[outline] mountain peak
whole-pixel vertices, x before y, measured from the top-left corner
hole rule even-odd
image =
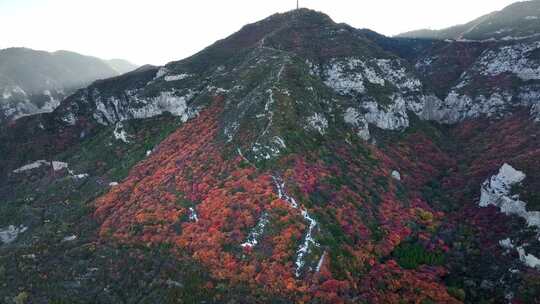
[[[321,12],[305,8],[301,8],[282,13],[277,13],[270,16],[257,22],[245,26],[236,34],[250,34],[254,31],[257,31],[264,35],[257,37],[260,39],[269,34],[278,30],[302,27],[321,27],[337,25],[329,16]]]
[[[264,22],[265,20],[280,19],[284,19],[290,21],[297,21],[322,22],[333,22],[331,18],[326,14],[322,12],[311,9],[305,8],[301,8],[292,10],[282,13],[277,13],[259,22]]]

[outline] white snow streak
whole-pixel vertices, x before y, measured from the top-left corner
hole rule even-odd
[[[285,190],[285,185],[284,181],[280,178],[272,176],[273,180],[278,192],[278,197],[283,200],[289,203],[290,206],[295,209],[300,209],[301,213],[304,218],[309,224],[304,240],[297,251],[297,258],[295,262],[296,266],[295,274],[298,278],[301,274],[301,270],[305,264],[305,259],[306,255],[310,253],[310,246],[314,246],[318,247],[319,245],[313,238],[313,232],[317,225],[316,220],[312,218],[308,212],[303,206],[299,206],[295,199],[287,194]]]
[[[504,164],[500,169],[497,175],[493,176],[484,182],[481,188],[481,196],[479,204],[482,208],[492,205],[500,208],[500,211],[508,215],[516,215],[525,219],[529,226],[533,226],[540,229],[540,212],[536,211],[531,212],[526,210],[526,202],[519,200],[519,195],[511,195],[511,190],[512,186],[519,184],[525,179],[526,175],[522,172],[515,169],[508,164]],[[533,268],[540,267],[540,259],[531,254],[527,254],[523,246],[516,247],[519,254],[520,261],[529,267]],[[512,249],[515,247],[509,238],[500,241],[499,244],[506,249]]]
[[[252,229],[245,242],[240,245],[243,247],[247,247],[251,248],[256,246],[259,242],[260,235],[261,236],[264,232],[264,230],[266,226],[269,222],[268,214],[267,213],[263,213],[260,218],[256,226]]]

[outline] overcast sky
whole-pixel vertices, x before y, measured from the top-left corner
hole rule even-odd
[[[260,20],[276,12],[284,12],[296,6],[296,0],[108,0],[0,0],[0,48],[20,46],[49,51],[64,49],[108,59],[113,58],[123,58],[138,64],[149,63],[159,65],[191,55],[219,39],[223,38],[240,29],[243,25]],[[323,11],[328,14],[337,22],[344,22],[358,28],[369,28],[385,35],[393,35],[414,29],[425,28],[437,29],[466,22],[517,1],[513,0],[300,0],[301,6]]]

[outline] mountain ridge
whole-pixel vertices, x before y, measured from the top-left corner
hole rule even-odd
[[[532,220],[540,205],[537,194],[540,180],[540,128],[534,112],[540,90],[540,59],[534,55],[540,46],[537,40],[495,42],[433,41],[391,38],[335,22],[319,12],[303,9],[273,16],[248,26],[191,57],[159,67],[147,66],[117,77],[97,81],[67,97],[53,112],[20,118],[0,133],[0,178],[1,222],[10,223],[0,229],[11,237],[0,249],[6,284],[0,295],[13,298],[26,286],[32,286],[27,295],[36,302],[93,298],[96,302],[319,303],[476,303],[484,301],[533,303],[540,292],[536,285],[540,272],[533,259],[540,255],[536,226],[528,226],[522,217],[505,212],[505,205]],[[505,182],[506,173],[518,172],[521,184]],[[21,277],[19,267],[40,274]]]
[[[476,19],[465,24],[453,26],[445,29],[437,30],[425,29],[408,32],[396,35],[396,37],[409,38],[421,38],[445,40],[445,39],[462,40],[472,40],[476,41],[483,40],[511,40],[528,38],[537,35],[540,25],[539,19],[540,17],[540,3],[535,0],[519,1],[509,5],[501,10],[490,13]]]
[[[106,78],[124,73],[135,67],[126,62],[122,62],[123,66],[112,67],[110,63],[96,57],[86,56],[71,51],[58,51],[54,52],[38,51],[26,48],[10,48],[0,50],[0,83],[1,101],[0,122],[3,124],[19,117],[42,112],[50,112],[59,105],[61,100],[69,95],[77,89],[86,86],[96,79]]]

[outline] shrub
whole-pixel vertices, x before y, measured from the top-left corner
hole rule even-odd
[[[394,250],[393,255],[398,263],[402,268],[409,269],[415,269],[422,265],[442,265],[444,262],[444,258],[442,254],[437,252],[430,252],[426,250],[422,245],[418,244],[405,243],[400,245]]]

